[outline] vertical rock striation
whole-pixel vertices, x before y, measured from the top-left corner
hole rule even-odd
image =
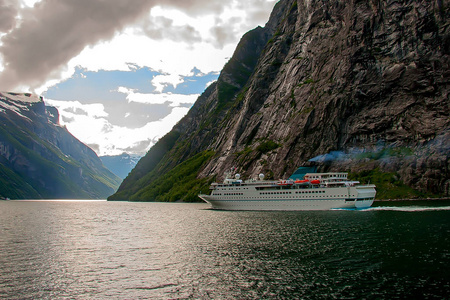
[[[207,89],[187,115],[160,143],[165,143],[164,152],[151,149],[111,199],[154,200],[136,192],[150,185],[148,181],[137,181],[147,175],[150,182],[197,154],[211,149],[215,155],[194,171],[198,179],[216,177],[219,181],[228,168],[237,167],[244,176],[252,177],[261,172],[275,178],[288,177],[298,166],[313,159],[322,170],[334,169],[359,174],[370,171],[393,174],[396,180],[424,194],[449,195],[449,122],[449,61],[450,45],[449,24],[450,9],[444,1],[337,1],[284,0],[277,4],[265,28],[257,28],[243,37],[230,61],[224,68],[217,82]],[[153,165],[147,162],[158,156]],[[328,155],[339,152],[339,156]]]

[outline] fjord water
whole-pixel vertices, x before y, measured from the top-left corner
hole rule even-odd
[[[439,299],[447,297],[450,290],[450,207],[382,207],[359,211],[278,212],[220,211],[209,210],[207,204],[192,204],[138,203],[94,201],[0,201],[0,298],[5,299],[223,299],[285,299],[289,298],[314,299],[344,298],[348,299],[411,298]]]

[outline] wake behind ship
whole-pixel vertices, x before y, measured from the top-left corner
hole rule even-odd
[[[198,196],[211,205],[213,209],[232,210],[280,210],[287,211],[310,210],[325,210],[343,208],[365,209],[372,205],[376,194],[375,185],[371,184],[362,185],[357,181],[351,181],[347,179],[347,173],[301,173],[311,168],[300,167],[288,180],[269,181],[264,179],[264,174],[259,174],[259,180],[242,181],[238,173],[233,179],[228,175],[222,184],[214,183],[209,187],[212,191],[210,195],[202,194]]]

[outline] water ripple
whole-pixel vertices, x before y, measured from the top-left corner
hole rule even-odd
[[[208,210],[204,204],[185,204],[57,201],[23,202],[0,202],[0,297],[8,299],[62,299],[66,298],[87,299],[250,299],[273,298],[277,299],[360,298],[413,298],[420,294],[427,298],[444,298],[450,287],[448,267],[450,263],[450,220],[449,209],[430,207],[373,208],[362,211],[288,212],[227,212]]]

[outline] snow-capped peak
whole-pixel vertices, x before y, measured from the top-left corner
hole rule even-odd
[[[35,94],[27,93],[18,93],[4,92],[0,92],[0,98],[7,98],[10,100],[19,102],[32,103],[36,103],[42,101],[41,97]]]

